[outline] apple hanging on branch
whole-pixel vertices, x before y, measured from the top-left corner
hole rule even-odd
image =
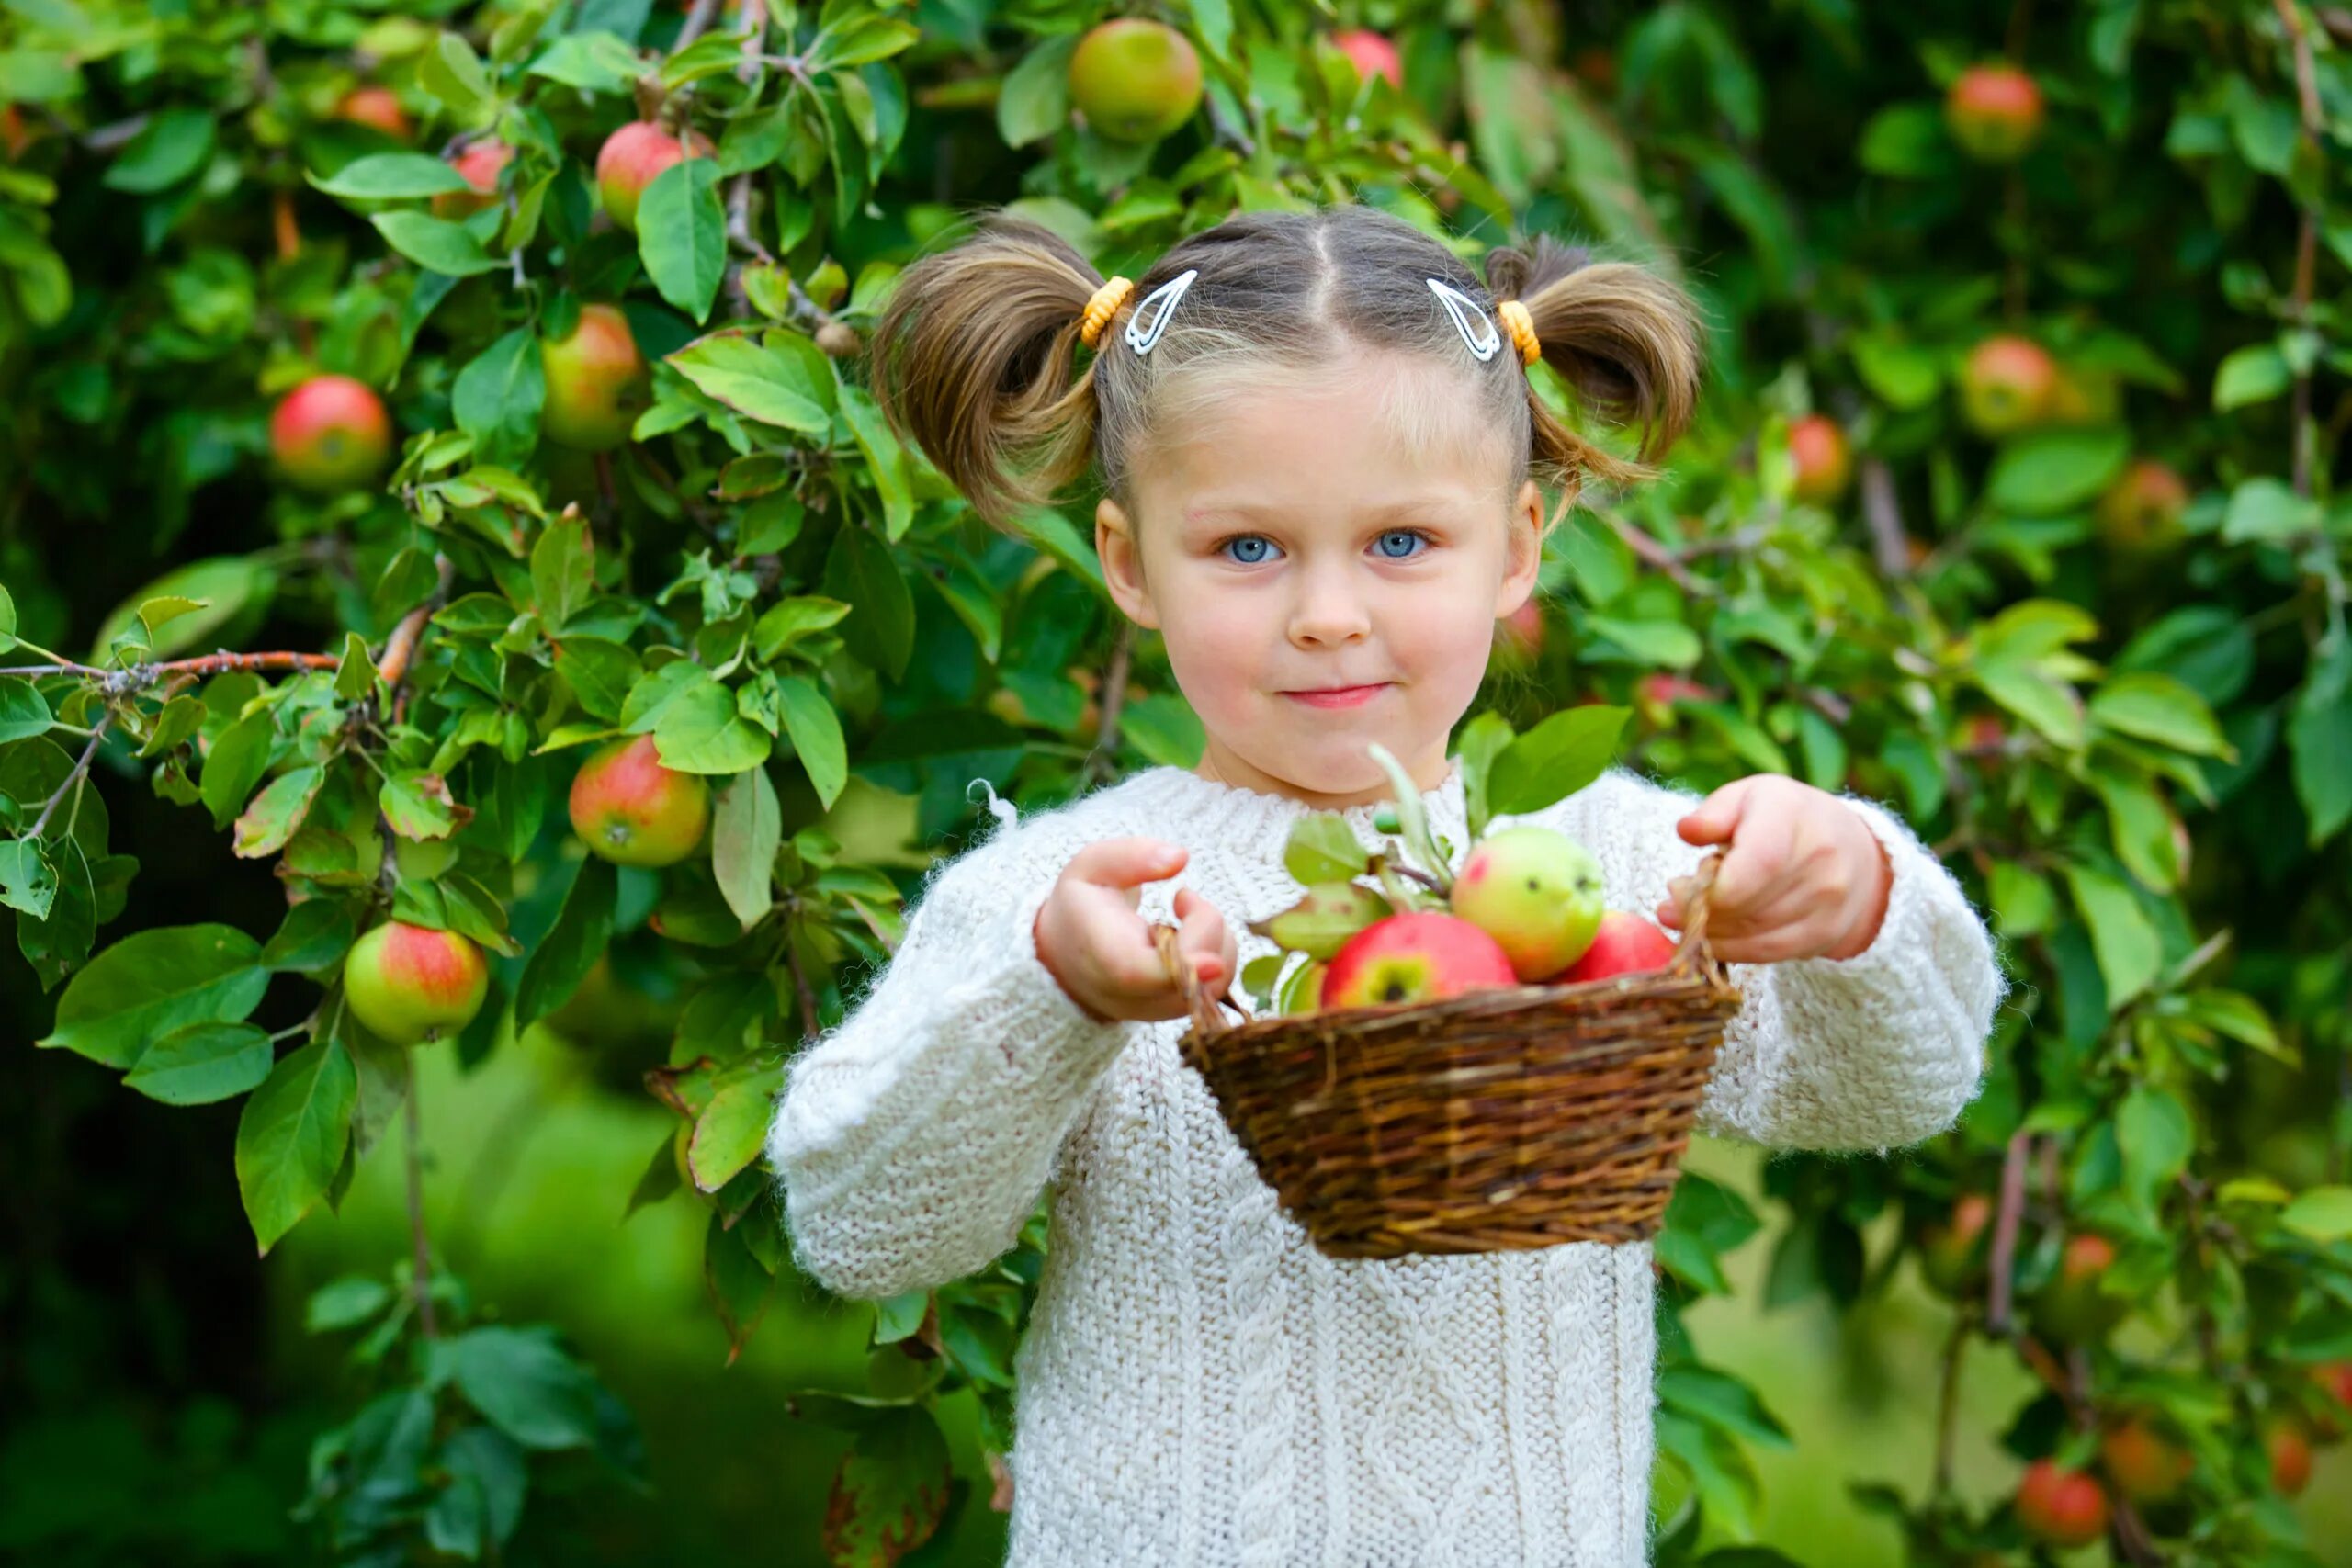
[[[1593,981],[1660,968],[1672,957],[1675,943],[1645,919],[1606,908],[1601,867],[1589,851],[1553,827],[1522,821],[1488,832],[1494,816],[1531,817],[1587,786],[1607,768],[1615,751],[1628,710],[1594,705],[1563,711],[1521,737],[1498,715],[1483,714],[1464,728],[1453,761],[1462,774],[1469,840],[1456,873],[1454,847],[1431,831],[1420,792],[1395,756],[1375,742],[1366,751],[1389,777],[1393,799],[1374,814],[1374,829],[1396,841],[1368,850],[1342,814],[1317,811],[1300,818],[1285,848],[1284,866],[1305,889],[1299,901],[1248,927],[1283,951],[1246,964],[1240,978],[1261,1014],[1296,1015],[1335,1009],[1427,1002],[1485,988]]]

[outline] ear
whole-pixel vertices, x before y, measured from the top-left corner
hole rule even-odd
[[[1508,538],[1504,575],[1498,592],[1496,619],[1506,617],[1524,604],[1535,589],[1542,562],[1542,491],[1533,479],[1524,481],[1507,515]]]
[[[1096,517],[1096,546],[1107,589],[1122,611],[1141,627],[1155,628],[1159,624],[1146,580],[1139,545],[1131,518],[1117,502],[1106,496],[1099,502]]]

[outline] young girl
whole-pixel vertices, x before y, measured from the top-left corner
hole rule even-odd
[[[1532,392],[1540,359],[1597,407],[1641,424],[1645,462],[1669,446],[1691,413],[1700,363],[1690,301],[1651,273],[1543,243],[1487,256],[1485,284],[1440,243],[1371,209],[1246,214],[1184,241],[1131,288],[1042,228],[1001,217],[908,269],[876,337],[876,388],[892,419],[995,525],[1101,465],[1096,540],[1108,589],[1125,615],[1162,634],[1174,675],[1208,734],[1198,771],[1161,766],[1016,820],[933,874],[887,969],[847,1020],[797,1057],[766,1144],[803,1269],[840,1295],[876,1298],[953,1280],[998,1258],[1050,1186],[1050,1248],[1019,1367],[1011,1568],[1630,1568],[1648,1559],[1654,1348],[1651,1248],[1580,1243],[1535,1251],[1334,1262],[1276,1204],[1177,1048],[1185,1006],[1157,957],[1147,923],[1172,919],[1186,959],[1216,993],[1270,944],[1242,928],[1295,900],[1282,851],[1302,814],[1339,809],[1368,846],[1387,781],[1365,752],[1380,741],[1411,772],[1435,830],[1466,843],[1463,787],[1446,746],[1480,685],[1496,625],[1532,593],[1545,525],[1540,486],[1645,474],[1577,438]],[[1600,860],[1609,904],[1679,925],[1688,877],[1706,846],[1724,846],[1710,931],[1746,995],[1702,1105],[1701,1128],[1778,1146],[1877,1150],[1946,1130],[1973,1095],[2000,980],[1986,930],[1940,862],[1885,810],[1773,775],[1740,779],[1700,802],[1620,769],[1532,819],[1563,829]]]

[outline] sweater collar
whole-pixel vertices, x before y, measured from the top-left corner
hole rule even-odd
[[[1164,764],[1132,775],[1127,783],[1152,821],[1164,821],[1197,843],[1224,847],[1246,858],[1280,863],[1294,826],[1316,808],[1292,797],[1206,779],[1187,769]],[[1467,841],[1466,809],[1462,772],[1458,761],[1450,761],[1447,778],[1420,797],[1433,834],[1443,836],[1458,857]],[[1379,847],[1385,840],[1373,825],[1380,802],[1336,809],[1368,847]]]

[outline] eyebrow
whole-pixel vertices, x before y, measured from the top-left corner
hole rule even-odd
[[[1439,494],[1392,502],[1371,509],[1363,515],[1371,521],[1455,510],[1461,503],[1460,496]],[[1288,513],[1281,507],[1261,507],[1241,502],[1227,504],[1204,504],[1187,508],[1183,515],[1189,522],[1232,515],[1251,519],[1283,519]]]

